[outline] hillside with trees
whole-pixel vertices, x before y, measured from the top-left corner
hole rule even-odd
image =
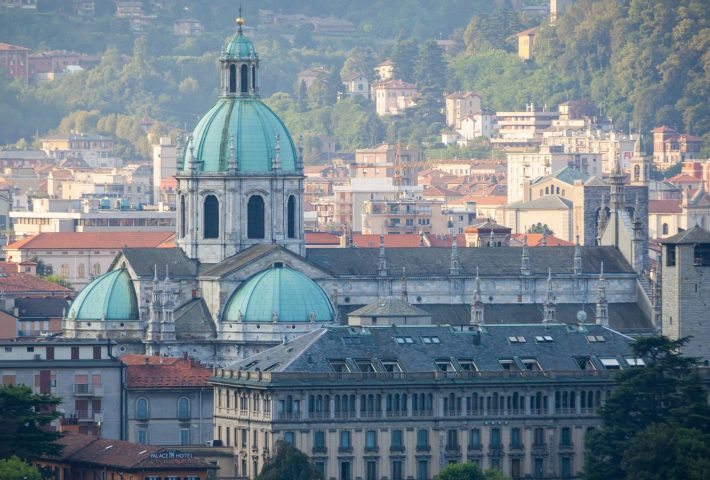
[[[319,34],[306,25],[294,30],[259,24],[258,11],[245,10],[248,32],[262,59],[261,96],[284,119],[294,136],[305,135],[306,160],[313,163],[319,155],[321,136],[335,136],[340,149],[347,151],[385,141],[400,141],[412,145],[436,145],[444,126],[443,94],[458,90],[473,90],[482,95],[484,105],[495,110],[521,109],[529,102],[554,108],[564,100],[590,98],[618,129],[645,130],[664,124],[706,139],[705,155],[710,154],[710,12],[703,0],[577,0],[555,24],[514,10],[510,0],[432,2],[424,0],[369,0],[367,9],[358,2],[340,0],[291,2],[263,0],[259,9],[349,20],[355,31],[338,34]],[[40,0],[38,13],[0,11],[0,40],[37,49],[69,49],[101,55],[99,66],[54,82],[30,86],[6,79],[0,83],[0,144],[32,145],[37,137],[53,131],[79,130],[114,135],[119,139],[119,154],[136,159],[149,155],[146,127],[159,134],[191,129],[217,96],[219,48],[234,34],[235,4],[227,0],[215,0],[206,4],[192,0],[160,3],[144,0],[144,11],[156,15],[156,23],[139,35],[130,32],[126,19],[114,18],[114,1],[97,0],[95,19],[79,19],[68,14],[65,1]],[[416,83],[420,96],[415,107],[400,116],[378,119],[369,100],[344,98],[341,78],[360,71],[373,81],[373,66],[388,58],[394,60],[396,76]],[[534,59],[523,63],[516,54],[515,32],[539,25]],[[179,38],[172,35],[172,21],[189,16],[203,22],[206,32],[198,37]],[[431,149],[428,156],[496,155],[486,142],[477,142],[475,149]],[[309,88],[297,81],[299,71],[314,67],[325,73]],[[434,40],[451,39],[459,44],[446,55]],[[547,2],[525,1],[526,5]]]

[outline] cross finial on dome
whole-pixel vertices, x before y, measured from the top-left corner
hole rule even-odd
[[[239,11],[239,15],[235,22],[238,26],[238,33],[242,34],[242,27],[245,22],[243,17],[242,16],[242,7],[240,4]]]

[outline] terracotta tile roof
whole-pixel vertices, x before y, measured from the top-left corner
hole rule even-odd
[[[3,51],[30,51],[30,49],[28,48],[10,44],[4,43],[0,43],[0,50]]]
[[[78,434],[65,434],[56,442],[66,447],[58,457],[43,457],[51,459],[58,459],[66,462],[108,466],[129,469],[157,468],[170,470],[177,469],[207,469],[216,468],[197,458],[165,459],[152,459],[150,454],[157,454],[171,449],[163,447],[110,439],[101,439],[93,436]]]
[[[682,213],[681,203],[681,199],[668,199],[664,200],[648,200],[648,214],[677,214]]]
[[[175,235],[176,234],[172,233],[171,236],[167,237],[163,242],[158,245],[157,244],[157,248],[174,248],[176,247],[175,240]]]
[[[437,234],[428,234],[427,237],[431,247],[440,247],[442,248],[451,247],[452,243],[451,236],[450,234],[441,235]],[[458,247],[465,247],[466,243],[465,234],[456,234],[456,242]]]
[[[132,388],[163,388],[186,387],[207,387],[212,371],[194,360],[183,358],[135,355],[126,355],[120,358],[127,367],[127,387]]]
[[[697,183],[702,182],[702,179],[689,175],[685,174],[680,174],[675,176],[668,179],[669,182],[674,183]]]
[[[574,242],[572,242],[558,238],[553,235],[547,235],[546,242],[546,246],[550,247],[565,246],[575,246]],[[543,247],[543,234],[529,233],[528,236],[528,246],[533,247]],[[523,234],[511,234],[511,246],[523,246]]]
[[[321,232],[305,232],[305,240],[307,245],[339,245],[340,241],[340,236],[331,233]]]
[[[473,198],[477,205],[486,205],[490,206],[503,205],[507,203],[507,196],[500,196],[494,195],[496,196],[475,196]]]
[[[651,133],[658,133],[671,132],[676,133],[676,130],[671,128],[664,125],[653,129],[652,128]]]
[[[71,290],[55,283],[44,280],[34,275],[17,271],[17,264],[5,262],[0,262],[0,290],[6,293],[16,293],[21,292],[28,295],[36,294],[41,295],[50,292],[64,292],[71,295]]]
[[[419,247],[421,240],[420,235],[416,234],[404,234],[400,235],[384,235],[384,240],[385,248]],[[361,248],[378,248],[380,243],[380,235],[374,234],[353,234],[353,246]]]
[[[124,247],[137,248],[155,247],[167,241],[174,236],[174,232],[54,232],[49,233],[42,233],[13,243],[7,246],[6,249],[23,249],[27,250],[42,249],[63,249],[67,250],[88,249],[119,249]]]

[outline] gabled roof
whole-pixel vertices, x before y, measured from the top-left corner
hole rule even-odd
[[[175,332],[177,340],[189,340],[212,339],[217,337],[215,324],[203,298],[194,298],[177,308],[173,314],[175,322]]]
[[[40,295],[57,292],[71,294],[72,290],[58,284],[44,280],[35,275],[22,272],[11,271],[7,268],[0,267],[0,290],[6,294],[11,294],[22,293],[27,295],[34,294]]]
[[[41,233],[8,245],[6,249],[15,249],[34,250],[38,249],[45,250],[120,249],[126,247],[132,248],[143,247],[156,247],[174,235],[173,232],[149,232],[59,232]]]
[[[662,200],[648,200],[648,214],[677,214],[682,213],[681,200],[679,199],[666,199]]]
[[[567,209],[571,209],[573,206],[573,202],[558,195],[548,195],[529,201],[520,201],[508,204],[503,208],[510,209],[524,210]]]
[[[156,356],[132,355],[126,355],[120,358],[126,366],[126,380],[128,388],[151,388],[208,387],[207,379],[211,377],[211,369],[204,366],[192,359]]]
[[[168,266],[170,278],[188,277],[193,278],[197,273],[197,265],[196,261],[189,259],[180,248],[124,248],[121,253],[138,277],[153,277],[156,267],[159,275],[164,275],[166,265]],[[114,262],[113,267],[119,257]]]
[[[449,277],[451,248],[444,248],[392,248],[385,251],[388,272],[395,276],[400,275],[404,266],[408,277]],[[352,248],[345,252],[340,248],[307,249],[306,259],[318,268],[344,276],[356,275],[369,276],[378,276],[379,248]],[[521,249],[512,247],[459,248],[458,253],[462,275],[473,275],[478,267],[481,275],[495,277],[520,274],[521,262]],[[583,273],[599,274],[600,262],[604,261],[604,272],[610,274],[636,274],[624,257],[615,247],[581,246]],[[548,247],[530,249],[530,268],[533,274],[546,275],[549,267],[553,273],[573,273],[575,247]]]
[[[682,231],[672,236],[660,240],[661,243],[666,244],[685,244],[706,243],[710,243],[710,233],[697,225],[689,229]]]
[[[218,277],[231,272],[275,250],[280,249],[287,251],[277,245],[265,244],[258,244],[250,247],[216,264],[210,265],[204,265],[199,275],[209,277],[216,276]]]
[[[354,311],[350,312],[349,316],[360,317],[415,317],[431,317],[430,313],[410,304],[401,298],[391,296],[379,300],[372,304],[360,308]]]

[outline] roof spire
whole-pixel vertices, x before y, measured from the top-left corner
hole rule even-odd
[[[555,298],[552,290],[553,286],[552,278],[551,273],[551,268],[548,268],[548,273],[546,293],[545,297],[544,306],[544,313],[543,324],[554,323],[556,319]]]
[[[401,288],[401,293],[402,299],[406,302],[408,302],[408,293],[407,286],[406,271],[406,267],[402,267]]]
[[[482,299],[480,284],[479,270],[477,266],[476,271],[476,275],[474,283],[474,290],[473,303],[471,307],[471,313],[470,324],[479,327],[484,323],[484,305]]]
[[[387,267],[385,254],[384,235],[385,234],[381,234],[380,237],[379,255],[378,260],[378,276],[387,276]]]
[[[609,326],[608,311],[608,304],[606,296],[606,282],[604,274],[604,265],[601,261],[600,268],[600,273],[598,281],[598,291],[596,309],[596,323],[603,326],[607,327]]]
[[[529,254],[528,245],[528,241],[527,230],[525,234],[524,232],[521,260],[521,273],[524,275],[530,275]]]
[[[457,238],[455,234],[452,234],[451,254],[450,265],[450,275],[460,275],[460,265],[459,261],[458,254]]]
[[[582,259],[581,248],[579,240],[579,236],[577,233],[576,238],[574,258],[574,274],[582,274]]]

